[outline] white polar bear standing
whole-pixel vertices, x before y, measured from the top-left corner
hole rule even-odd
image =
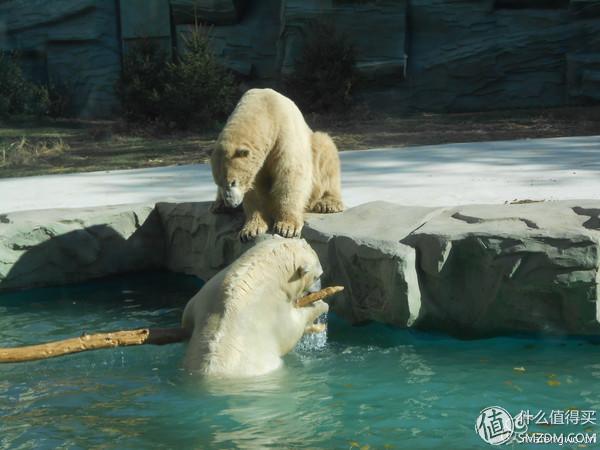
[[[291,351],[305,332],[320,315],[328,311],[328,305],[321,300],[305,307],[295,307],[295,301],[308,291],[319,290],[322,269],[315,251],[302,239],[286,240],[277,237],[261,241],[208,281],[198,293],[187,304],[183,314],[182,327],[191,332],[191,337],[187,348],[184,365],[188,370],[211,376],[241,377],[262,375],[278,368],[282,363],[281,357]]]
[[[213,206],[213,212],[223,212],[228,208],[235,208],[243,203],[246,220],[239,236],[243,241],[250,240],[272,228],[274,232],[285,237],[299,237],[304,221],[304,212],[330,213],[342,211],[340,164],[337,148],[331,138],[325,133],[312,131],[306,123],[300,111],[293,101],[271,89],[251,89],[243,95],[218,138],[211,156],[211,166],[214,180],[218,187],[217,197]]]

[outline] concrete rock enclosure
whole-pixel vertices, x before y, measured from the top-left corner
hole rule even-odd
[[[361,91],[362,99],[380,109],[383,104],[390,108],[447,111],[456,111],[583,104],[600,101],[600,0],[112,0],[2,0],[0,4],[0,50],[17,50],[23,55],[26,72],[37,81],[64,83],[72,93],[75,114],[83,116],[107,116],[118,103],[113,89],[122,69],[122,55],[139,39],[151,39],[169,52],[183,49],[183,38],[197,21],[210,26],[214,52],[223,64],[252,84],[276,86],[294,67],[314,21],[328,21],[350,38],[356,48],[357,68],[370,86]]]
[[[128,205],[101,208],[63,209],[32,211],[10,214],[0,214],[0,291],[70,283],[126,272],[161,268],[164,257],[164,245],[162,227],[153,206]]]
[[[600,202],[589,200],[500,205],[473,205],[451,208],[406,207],[384,202],[368,203],[335,215],[311,215],[302,233],[319,255],[325,271],[325,284],[343,284],[347,290],[332,300],[332,310],[355,324],[372,320],[399,326],[437,330],[468,337],[520,332],[538,332],[556,334],[596,335],[600,333],[597,303],[600,292]],[[0,216],[0,290],[68,283],[122,272],[161,268],[191,274],[207,279],[238,257],[249,246],[238,241],[237,232],[242,223],[243,215],[212,215],[206,203],[160,203],[155,206],[127,206],[14,213]]]

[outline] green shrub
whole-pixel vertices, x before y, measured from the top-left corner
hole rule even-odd
[[[210,48],[209,37],[203,29],[196,26],[188,36],[184,37],[185,48],[175,61],[169,61],[166,55],[157,44],[150,41],[143,41],[131,47],[125,56],[123,76],[118,91],[123,103],[125,118],[131,121],[151,121],[160,122],[171,127],[183,128],[192,127],[209,128],[217,121],[223,119],[230,112],[237,94],[237,85],[231,74],[220,64]]]
[[[348,37],[338,32],[333,24],[321,22],[316,22],[309,27],[306,41],[300,56],[295,65],[294,71],[285,81],[286,91],[304,110],[318,112],[344,109],[351,103],[351,93],[357,79],[355,49]]]
[[[163,51],[158,43],[149,39],[142,39],[132,44],[124,56],[122,77],[117,87],[117,92],[121,99],[125,119],[132,121],[153,121],[159,119],[162,113],[162,104],[164,100],[164,91],[167,80],[167,66],[168,62],[167,53]]]
[[[237,94],[237,86],[233,77],[219,62],[211,50],[209,37],[206,31],[196,26],[188,36],[184,37],[185,49],[177,61],[168,65],[167,76],[168,81],[165,90],[165,114],[168,121],[173,122],[179,127],[185,127],[193,125],[205,128],[210,127],[217,121],[225,118],[232,108]]]
[[[37,116],[47,114],[50,103],[48,91],[46,87],[28,81],[24,76],[18,62],[18,54],[0,51],[0,117],[6,118],[12,115],[35,115]]]
[[[71,116],[73,112],[73,100],[72,87],[68,84],[60,82],[51,82],[48,87],[48,96],[49,102],[47,114],[52,118],[67,117]]]

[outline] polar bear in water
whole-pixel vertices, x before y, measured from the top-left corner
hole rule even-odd
[[[234,377],[255,376],[267,373],[280,367],[282,363],[281,357],[291,351],[303,335],[320,315],[328,311],[328,306],[322,299],[306,307],[296,307],[294,301],[308,292],[320,289],[320,278],[323,271],[316,254],[304,239],[285,239],[274,237],[259,242],[230,265],[211,278],[187,304],[183,314],[182,327],[192,332],[183,364],[188,370],[205,375]]]

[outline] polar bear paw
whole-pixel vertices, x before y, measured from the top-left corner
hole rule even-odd
[[[342,201],[333,197],[324,197],[317,201],[316,201],[311,209],[311,212],[320,213],[332,213],[341,212],[345,209]]]
[[[240,240],[243,242],[248,242],[255,239],[258,236],[267,232],[268,230],[268,224],[261,219],[257,218],[256,219],[252,219],[246,222],[242,228],[239,234]]]
[[[275,222],[273,229],[274,232],[284,237],[288,238],[299,237],[303,226],[303,221],[299,220],[290,219],[288,220],[279,220]]]

